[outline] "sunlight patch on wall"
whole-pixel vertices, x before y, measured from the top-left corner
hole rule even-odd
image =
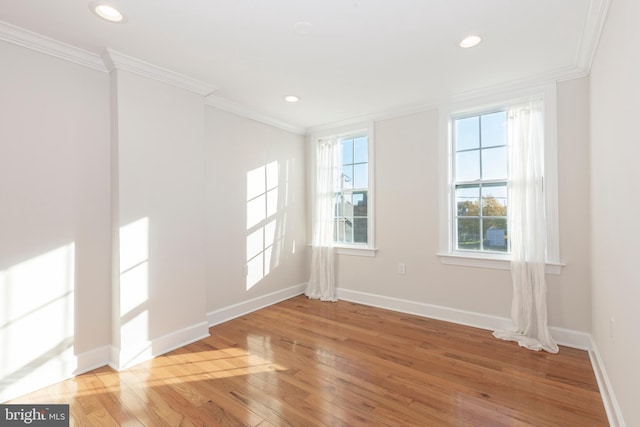
[[[120,280],[121,286],[120,311],[121,317],[147,302],[148,298],[148,218],[143,218],[120,228]]]
[[[148,347],[149,335],[149,315],[148,311],[149,289],[149,220],[147,216],[134,222],[125,225],[120,228],[120,308],[121,330],[121,350],[123,354],[130,355],[125,357],[125,363],[129,362],[132,357],[142,356],[145,351],[150,351]]]
[[[39,388],[71,375],[76,368],[77,362],[74,357],[74,329],[75,269],[75,243],[70,243],[6,269],[0,273],[0,397],[16,395]]]
[[[280,167],[278,162],[274,161],[248,172],[247,177],[247,226],[246,249],[246,290],[250,289],[266,276],[279,265],[279,255],[285,227],[286,215],[282,212],[286,206],[282,201],[279,193],[280,181]]]

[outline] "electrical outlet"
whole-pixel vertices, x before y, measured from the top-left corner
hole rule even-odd
[[[405,275],[406,273],[406,267],[405,263],[401,262],[398,266],[398,273],[401,275]]]

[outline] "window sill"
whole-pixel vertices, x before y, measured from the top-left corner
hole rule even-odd
[[[494,269],[510,270],[510,260],[509,256],[496,254],[496,255],[471,254],[453,253],[438,253],[442,264]],[[564,264],[556,263],[546,263],[546,267],[545,270],[547,274],[558,275],[560,274]]]
[[[370,257],[375,257],[377,249],[368,247],[334,246],[337,255],[357,256]]]

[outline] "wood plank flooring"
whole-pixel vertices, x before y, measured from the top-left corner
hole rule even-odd
[[[524,350],[514,343],[497,340],[487,331],[346,302],[329,303],[309,300],[300,296],[211,328],[211,336],[165,355],[120,372],[104,367],[15,400],[9,403],[69,403],[73,425],[86,426],[424,426],[607,426],[607,419],[587,352],[562,347],[558,355]]]

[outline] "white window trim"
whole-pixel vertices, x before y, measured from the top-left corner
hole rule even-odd
[[[443,264],[510,270],[510,256],[506,254],[483,252],[472,252],[455,250],[453,242],[452,211],[452,178],[451,116],[469,113],[478,113],[512,105],[525,100],[535,98],[544,100],[545,146],[545,197],[547,220],[547,273],[559,275],[563,265],[560,261],[559,239],[558,191],[557,106],[556,83],[519,89],[460,100],[439,109],[439,232],[439,248],[438,255]]]
[[[440,259],[442,264],[451,265],[471,267],[485,268],[505,270],[510,270],[510,258],[508,255],[496,254],[491,254],[491,256],[487,256],[483,253],[463,254],[459,252],[453,253],[437,253]],[[547,274],[559,275],[564,264],[547,262],[545,266],[545,270]]]
[[[308,193],[311,197],[308,200],[308,212],[314,212],[316,168],[316,149],[315,145],[319,139],[331,137],[340,138],[346,137],[360,133],[366,133],[368,138],[368,191],[367,195],[368,201],[367,244],[352,244],[338,243],[334,242],[334,247],[337,254],[355,256],[375,257],[376,253],[374,230],[375,230],[375,170],[375,147],[374,122],[366,122],[358,124],[336,128],[326,129],[321,132],[311,134],[308,139],[309,155],[310,160]],[[310,236],[313,230],[312,215],[308,215],[309,242],[311,242]]]

